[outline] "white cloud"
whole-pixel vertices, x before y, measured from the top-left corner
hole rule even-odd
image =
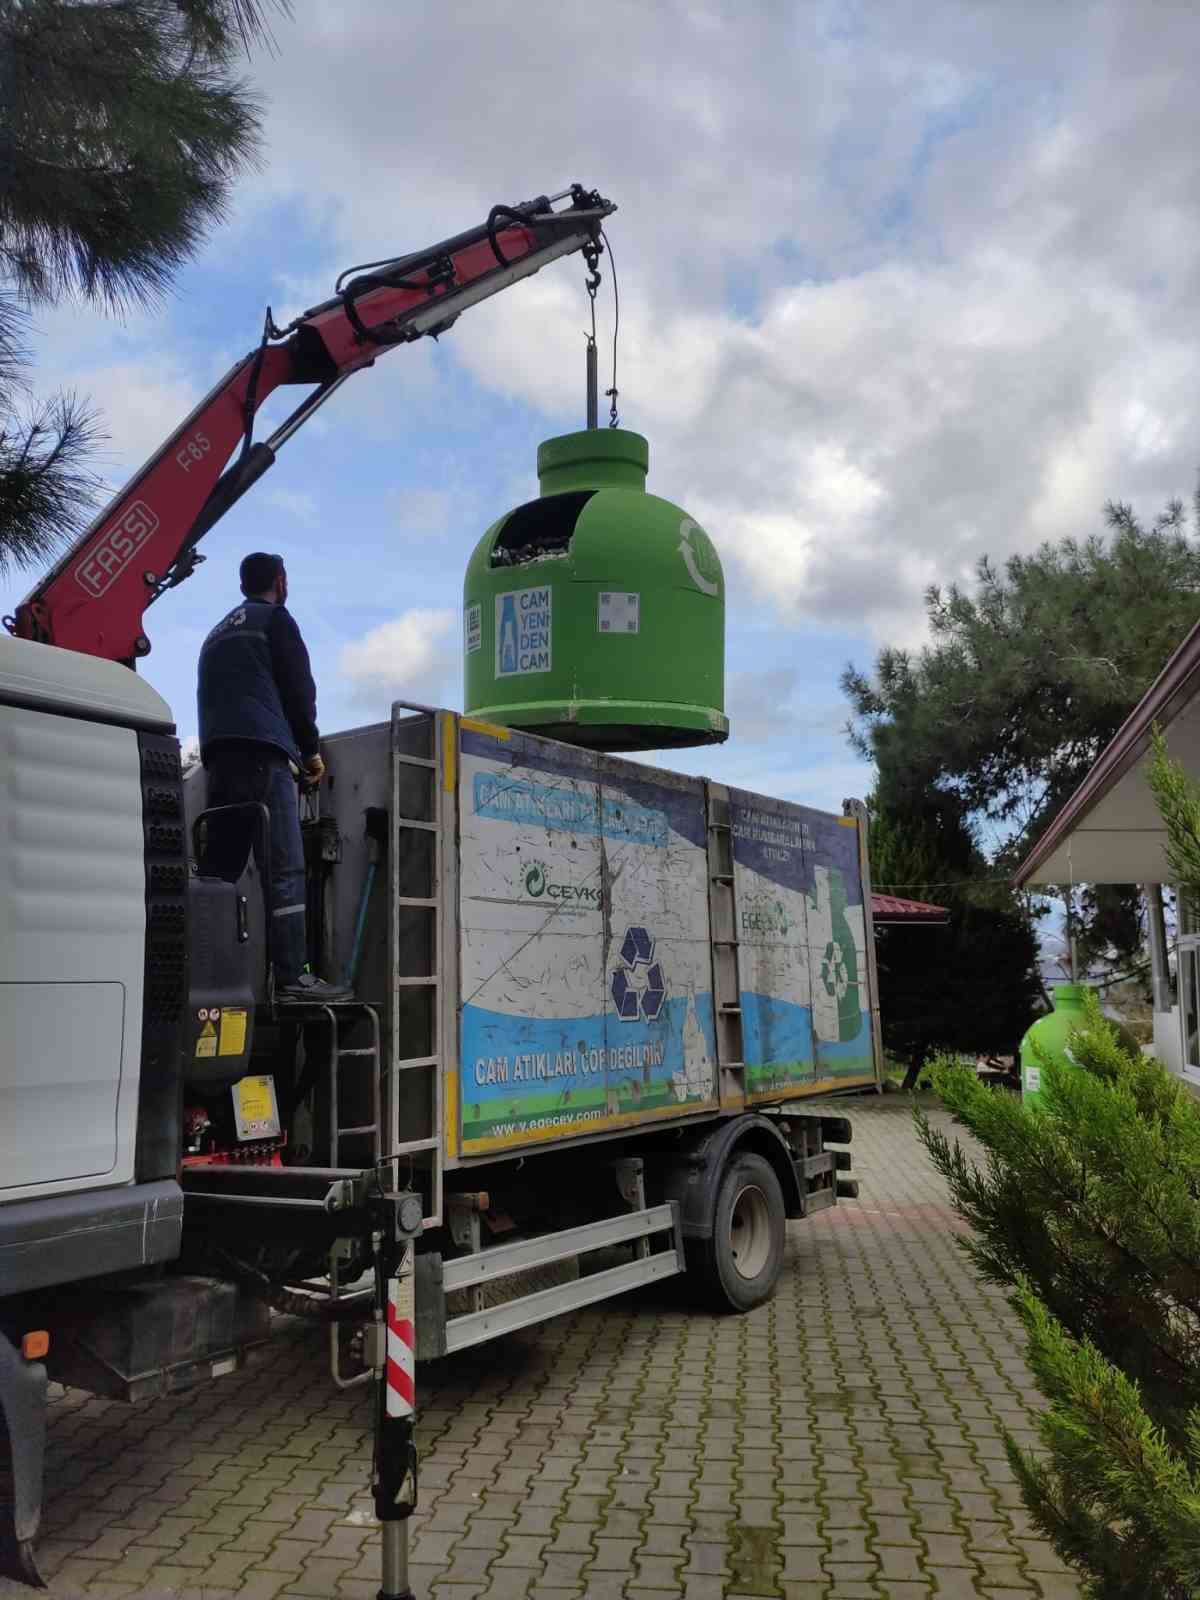
[[[327,295],[339,268],[420,247],[483,219],[490,204],[579,179],[608,192],[621,207],[609,230],[621,275],[621,418],[651,439],[650,488],[680,502],[710,531],[724,557],[734,622],[774,618],[767,658],[743,637],[729,657],[739,745],[766,728],[752,676],[794,672],[784,725],[811,742],[804,705],[833,702],[832,668],[815,684],[804,665],[813,636],[832,629],[910,644],[923,633],[922,590],[1048,538],[1098,531],[1105,499],[1127,499],[1149,514],[1194,483],[1200,356],[1193,334],[1200,235],[1200,104],[1183,69],[1200,43],[1200,12],[1181,0],[1140,8],[1119,0],[997,6],[993,0],[932,0],[919,7],[719,0],[523,0],[521,5],[342,2],[301,8],[252,71],[270,100],[268,171],[238,188],[239,229],[280,204],[295,208],[322,240],[316,259],[284,230],[260,271],[280,318]],[[511,468],[497,446],[540,417],[550,430],[583,420],[583,265],[573,259],[468,313],[442,343],[398,351],[355,379],[304,433],[377,494],[380,520],[345,537],[438,544],[416,577],[399,557],[375,605],[441,606],[488,514],[478,490]],[[136,466],[222,364],[252,340],[223,325],[171,356],[158,320],[138,314],[125,330],[65,312],[48,320],[42,372],[92,392],[108,412],[121,462]],[[430,634],[405,614],[346,647],[345,681],[362,694],[457,682],[450,624]],[[362,589],[337,548],[328,565],[330,640]],[[608,382],[612,263],[600,295],[602,380]],[[203,259],[204,287],[224,289],[223,259],[234,229]],[[532,493],[530,459],[498,506]]]
[[[292,519],[306,523],[315,521],[318,507],[317,497],[309,491],[284,489],[274,489],[266,492],[264,498],[273,506],[282,511]]]
[[[399,698],[414,700],[444,700],[447,681],[457,669],[457,632],[460,616],[455,610],[413,608],[344,645],[337,663],[341,676],[350,682],[352,697],[360,701]]]
[[[451,528],[463,512],[463,497],[448,490],[438,489],[405,489],[392,492],[388,497],[388,507],[403,533],[421,537],[443,534]]]
[[[69,376],[70,385],[90,400],[98,412],[105,439],[98,452],[102,466],[110,468],[118,481],[122,481],[146,462],[172,430],[187,417],[199,397],[199,390],[170,362],[134,358],[86,368]],[[57,374],[38,369],[38,386],[43,390],[56,380]]]
[[[769,743],[840,735],[849,714],[849,706],[843,701],[815,700],[799,669],[793,666],[778,666],[759,670],[731,670],[726,673],[725,708],[739,745],[765,745]]]
[[[27,341],[32,362],[28,378],[38,396],[69,388],[92,404],[106,438],[97,454],[97,465],[121,482],[161,445],[165,433],[187,417],[205,388],[189,369],[189,352],[166,344],[167,314],[163,309],[136,307],[121,316],[104,315],[100,310],[69,301],[55,308],[37,307],[31,316]]]
[[[667,314],[661,327],[640,308],[631,313],[623,370],[624,413],[652,442],[651,487],[679,501],[702,520],[727,559],[734,603],[769,601],[793,622],[869,626],[882,636],[903,641],[920,627],[921,596],[928,583],[968,576],[983,551],[1000,556],[1050,538],[1096,531],[1105,498],[1134,498],[1153,510],[1169,495],[1189,488],[1194,469],[1187,384],[1200,381],[1200,361],[1182,358],[1179,328],[1156,328],[1151,314],[1129,321],[1127,303],[1104,278],[1047,259],[1037,275],[1026,261],[981,249],[939,266],[884,265],[841,282],[783,287],[769,298],[753,326],[713,314]],[[569,405],[578,368],[566,315],[549,320],[544,307],[558,296],[538,283],[524,305],[515,299],[486,308],[488,336],[463,353],[477,378],[531,403]]]
[[[655,766],[681,772],[703,775],[729,786],[784,799],[839,814],[844,798],[864,798],[873,785],[873,772],[868,763],[845,759],[843,745],[835,749],[824,739],[814,747],[796,742],[795,754],[810,758],[805,761],[781,760],[778,742],[758,743],[744,741],[735,728],[735,737],[727,745],[689,752],[669,752],[648,758]]]
[[[623,320],[619,375],[623,419],[652,439],[652,485],[699,515],[725,554],[735,606],[769,604],[796,626],[860,626],[904,642],[920,635],[925,585],[971,574],[975,560],[1098,529],[1105,498],[1129,498],[1148,511],[1191,486],[1200,355],[1191,336],[1200,211],[1194,159],[1200,109],[1178,62],[1195,56],[1200,17],[1189,3],[1155,5],[1153,29],[1123,0],[999,8],[985,0],[938,0],[913,8],[619,1],[599,10],[581,0],[535,0],[501,13],[481,2],[400,10],[352,0],[303,12],[262,72],[273,99],[270,194],[299,196],[348,260],[421,245],[483,216],[491,203],[575,175],[611,194],[621,208],[610,229],[620,268]],[[570,427],[582,414],[582,270],[566,262],[470,314],[445,341],[450,356],[486,388]],[[414,379],[410,396],[428,422],[444,396]],[[392,417],[395,403],[361,387],[363,408]],[[404,62],[404,131],[394,119],[397,60]],[[605,260],[600,315],[608,325],[611,264]],[[384,172],[404,206],[381,203]]]

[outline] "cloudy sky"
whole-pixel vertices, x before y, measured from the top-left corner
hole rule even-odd
[[[479,0],[296,0],[296,15],[251,69],[267,100],[265,170],[239,187],[233,218],[183,274],[167,307],[117,323],[70,307],[40,319],[40,377],[89,392],[106,416],[112,477],[134,469],[234,359],[255,343],[268,301],[279,321],[326,295],[344,266],[421,247],[483,220],[490,205],[584,182],[620,205],[609,231],[619,269],[621,418],[651,441],[650,486],[701,520],[724,557],[729,593],[729,745],[671,757],[670,764],[829,808],[871,783],[842,736],[841,666],[921,637],[925,585],[969,576],[977,560],[1100,529],[1103,501],[1125,498],[1147,513],[1195,486],[1200,365],[1200,106],[1191,79],[1200,33],[1194,4],[802,0]],[[466,315],[443,341],[399,351],[348,385],[205,543],[206,566],[150,613],[148,675],[173,703],[183,732],[194,728],[195,655],[205,631],[236,599],[236,563],[248,548],[279,549],[288,558],[294,610],[311,645],[326,730],[383,718],[395,696],[460,705],[460,582],[470,548],[493,517],[535,494],[537,442],[583,424],[584,272],[574,258]],[[11,581],[0,597],[8,611],[29,585]],[[601,318],[611,328],[608,262]]]

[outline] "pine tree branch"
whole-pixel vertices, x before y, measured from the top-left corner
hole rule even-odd
[[[212,226],[225,215],[232,177],[258,162],[261,113],[253,94],[230,68],[236,49],[265,38],[268,14],[288,15],[288,6],[271,0],[118,0],[99,5],[33,0],[24,5],[0,7],[0,59],[7,74],[0,194],[0,263],[27,300],[52,300],[73,292],[116,306],[157,300]]]
[[[1073,1333],[1101,1338],[1110,1355],[1118,1352],[1126,1339],[1135,1337],[1157,1364],[1155,1371],[1173,1373],[1171,1382],[1200,1399],[1194,1299],[1187,1307],[1193,1324],[1184,1350],[1178,1349],[1179,1337],[1161,1327],[1161,1306],[1147,1291],[1160,1279],[1158,1264],[1133,1248],[1118,1231],[1131,1212],[1123,1201],[1110,1219],[1089,1196],[1080,1154],[1068,1138],[1051,1137],[1045,1115],[1031,1119],[1021,1106],[993,1095],[962,1067],[946,1061],[934,1065],[934,1084],[946,1105],[988,1151],[989,1181],[976,1171],[956,1142],[955,1146],[917,1110],[918,1132],[973,1234],[958,1243],[987,1279],[1011,1290],[1023,1275],[1032,1280]],[[1096,1289],[1096,1261],[1082,1271],[1073,1240],[1090,1240],[1103,1247],[1113,1264],[1121,1263],[1135,1289],[1124,1310],[1107,1289]],[[1000,1197],[1012,1174],[1012,1196],[1023,1210],[1016,1214]],[[1054,1095],[1054,1063],[1043,1064],[1045,1089]],[[1028,1222],[1017,1221],[1028,1210]]]
[[[247,55],[255,45],[273,49],[275,42],[268,22],[272,11],[287,19],[293,15],[292,0],[175,0],[196,50],[223,60],[231,49],[238,45]]]
[[[23,418],[11,413],[0,432],[0,575],[43,565],[88,524],[101,481],[85,462],[102,435],[95,414],[71,392],[31,408]]]

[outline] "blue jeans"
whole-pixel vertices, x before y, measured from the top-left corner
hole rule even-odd
[[[277,988],[295,983],[307,964],[305,867],[296,782],[285,757],[249,744],[244,751],[229,745],[213,753],[208,762],[208,805],[212,807],[250,802],[266,804],[270,820],[269,904],[270,940]],[[251,837],[241,819],[213,819],[204,869],[234,879],[241,875],[251,848]],[[253,846],[258,857],[256,832]]]

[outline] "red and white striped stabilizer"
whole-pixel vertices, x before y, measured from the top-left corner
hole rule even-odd
[[[390,1281],[387,1315],[386,1412],[389,1417],[398,1418],[412,1416],[415,1409],[415,1311],[414,1278],[410,1275],[394,1278]]]

